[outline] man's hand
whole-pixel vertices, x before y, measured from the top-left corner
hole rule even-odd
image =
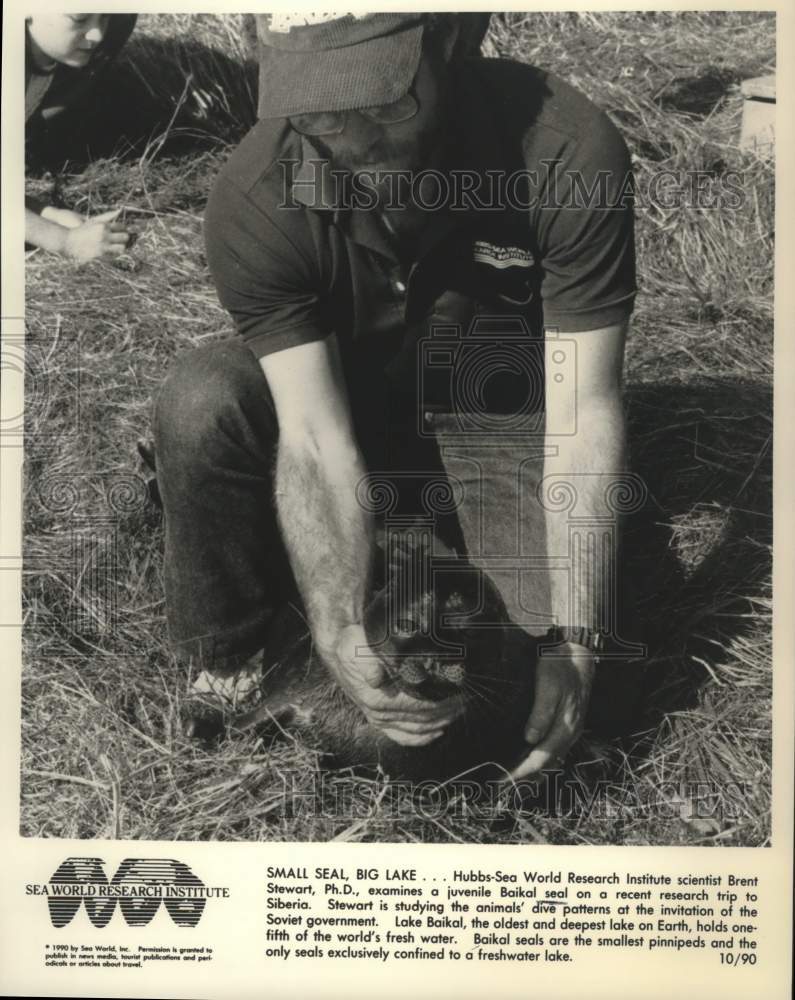
[[[113,210],[88,220],[84,220],[78,225],[69,228],[64,238],[63,254],[80,263],[105,256],[112,256],[122,254],[128,245],[129,235],[122,224],[115,221],[119,210]]]
[[[395,742],[405,746],[421,746],[429,744],[441,736],[446,728],[463,710],[463,699],[455,698],[434,702],[414,698],[397,689],[389,680],[382,663],[368,647],[365,634],[361,625],[350,625],[343,629],[338,642],[335,655],[324,657],[338,683],[365,715],[369,723]]]
[[[516,780],[549,767],[561,764],[570,748],[581,733],[589,700],[594,670],[594,657],[590,651],[574,644],[560,644],[554,652],[540,656],[537,665],[534,705],[525,729],[525,741],[535,748],[511,772],[509,779]]]

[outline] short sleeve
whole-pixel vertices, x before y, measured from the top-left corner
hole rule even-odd
[[[205,239],[209,265],[220,302],[228,310],[240,335],[257,357],[325,338],[331,331],[322,303],[320,271],[308,223],[302,210],[282,209],[276,221],[276,209],[266,210],[263,200],[241,190],[227,171],[219,176],[209,199],[205,214]]]
[[[579,332],[624,322],[631,313],[637,288],[635,262],[633,190],[630,156],[622,137],[606,116],[600,113],[586,133],[562,161],[546,166],[549,176],[539,212],[539,225],[542,280],[541,286],[545,327],[567,332]]]

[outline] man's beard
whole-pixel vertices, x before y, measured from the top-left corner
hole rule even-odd
[[[312,137],[310,141],[320,154],[331,163],[332,168],[355,175],[377,171],[403,171],[416,172],[427,168],[436,144],[436,137],[430,134],[420,136],[417,143],[394,142],[389,139],[380,139],[364,150],[342,148],[334,152],[318,137]]]

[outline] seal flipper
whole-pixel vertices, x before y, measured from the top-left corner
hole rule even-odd
[[[311,724],[311,713],[305,711],[298,705],[277,698],[263,701],[253,709],[233,719],[229,727],[229,732],[242,733],[254,730],[258,736],[274,740],[287,735],[291,729],[300,729]]]

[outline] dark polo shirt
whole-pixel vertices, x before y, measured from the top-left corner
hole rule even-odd
[[[629,152],[615,127],[586,97],[556,77],[522,63],[475,58],[459,64],[455,81],[451,147],[446,160],[449,197],[429,215],[414,261],[399,261],[374,212],[363,203],[349,208],[345,186],[318,163],[313,149],[282,120],[259,121],[232,155],[217,178],[206,209],[205,230],[208,259],[220,300],[233,317],[237,330],[257,357],[337,334],[349,380],[386,368],[390,378],[406,385],[417,376],[417,345],[442,323],[453,336],[493,336],[497,352],[501,335],[543,338],[545,326],[564,333],[593,330],[623,321],[630,315],[636,288]],[[436,201],[447,195],[441,181],[434,189]]]

